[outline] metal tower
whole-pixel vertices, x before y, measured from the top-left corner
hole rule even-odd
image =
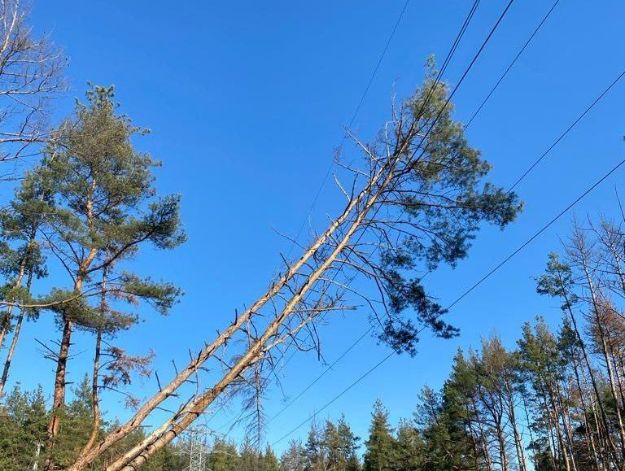
[[[208,430],[203,427],[189,428],[184,433],[182,441],[182,454],[188,457],[188,466],[184,468],[184,471],[205,471],[208,452]]]

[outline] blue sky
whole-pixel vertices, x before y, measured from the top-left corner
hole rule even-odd
[[[190,348],[197,348],[230,320],[234,308],[250,303],[267,285],[290,245],[277,231],[296,235],[304,220],[376,62],[404,1],[368,1],[181,2],[33,1],[33,29],[48,33],[70,58],[68,95],[57,102],[57,119],[70,111],[75,97],[81,97],[87,82],[116,85],[123,112],[154,132],[137,144],[164,162],[158,173],[158,191],[183,195],[183,218],[190,240],[176,252],[146,254],[138,258],[139,270],[177,282],[187,292],[169,318],[149,317],[144,325],[119,339],[137,354],[153,346],[161,378],[171,372],[171,359],[182,365]],[[625,67],[624,4],[615,0],[597,2],[562,0],[541,32],[468,131],[470,140],[494,166],[490,180],[508,186]],[[450,342],[424,337],[417,357],[394,357],[321,414],[321,418],[345,415],[360,436],[365,437],[373,401],[380,397],[391,411],[392,420],[412,414],[419,389],[426,383],[437,388],[446,377],[455,349],[479,344],[480,336],[497,333],[512,346],[522,323],[540,313],[555,323],[559,315],[556,303],[535,295],[533,277],[542,271],[547,256],[567,234],[572,214],[564,218],[449,313],[463,334]],[[526,209],[517,222],[504,232],[485,228],[468,257],[456,270],[442,270],[430,278],[430,287],[445,305],[548,221],[625,154],[623,146],[625,83],[618,85],[518,188]],[[365,139],[371,138],[388,117],[391,96],[406,97],[420,83],[427,55],[445,56],[471,1],[423,2],[412,0],[353,127]],[[517,1],[455,98],[457,119],[467,119],[553,2]],[[369,337],[266,431],[269,443],[302,421],[387,353]],[[27,387],[52,381],[52,365],[43,360],[32,339],[55,339],[55,324],[45,317],[36,324],[28,324],[13,369],[32,373],[21,381]],[[453,86],[503,7],[504,1],[483,2],[445,77]],[[366,328],[366,311],[359,311],[323,327],[324,355],[331,362]],[[325,367],[312,355],[298,355],[284,368],[283,389],[293,397]],[[578,217],[615,213],[615,185],[625,194],[620,171],[575,208]],[[341,195],[328,183],[309,217],[312,227],[320,228],[341,203]],[[88,338],[79,338],[74,367],[69,371],[75,381],[91,355]],[[280,408],[282,395],[277,387],[269,393],[265,404],[269,418]],[[209,420],[217,429],[237,413],[235,408]],[[125,415],[117,397],[110,397],[105,404],[111,414]],[[148,383],[135,391],[146,393],[155,386]]]

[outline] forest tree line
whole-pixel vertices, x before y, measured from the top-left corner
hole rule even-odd
[[[561,255],[550,253],[545,272],[536,279],[537,293],[557,300],[562,310],[562,318],[546,321],[542,316],[522,326],[516,344],[507,348],[497,335],[484,338],[479,348],[456,352],[448,379],[438,391],[426,386],[420,391],[414,415],[392,425],[388,412],[379,400],[374,406],[367,436],[357,438],[344,416],[339,421],[314,419],[307,435],[291,441],[279,458],[271,448],[260,450],[249,442],[237,444],[222,435],[206,444],[204,449],[206,470],[354,471],[407,470],[534,470],[553,471],[623,469],[625,452],[625,314],[616,307],[620,297],[625,294],[625,234],[620,223],[603,221],[596,225],[576,226]],[[27,393],[16,387],[7,397],[1,409],[0,422],[0,469],[31,469],[38,445],[45,440],[49,414],[41,390]],[[71,424],[72,434],[61,435],[60,448],[70,455],[89,437],[93,411],[90,381],[86,376],[67,408],[65,419]],[[161,450],[143,469],[164,471],[184,469],[189,459],[188,445],[183,437]],[[126,439],[141,441],[142,433],[137,433]]]
[[[244,302],[232,313],[217,313],[224,325],[190,354],[185,364],[160,373],[152,370],[153,345],[141,345],[138,353],[121,344],[119,333],[134,328],[150,314],[167,315],[182,296],[181,287],[142,272],[138,261],[146,249],[172,250],[186,241],[180,215],[180,196],[159,193],[153,172],[161,163],[135,144],[147,131],[121,112],[112,86],[89,86],[84,100],[76,100],[74,111],[53,125],[53,100],[65,91],[63,54],[46,37],[36,38],[28,24],[28,11],[19,0],[0,0],[0,157],[3,204],[0,210],[0,428],[0,469],[87,470],[180,469],[185,452],[182,434],[218,402],[243,397],[250,408],[262,411],[262,398],[275,376],[275,365],[291,351],[321,352],[316,325],[365,303],[375,336],[398,353],[413,354],[424,330],[444,340],[459,335],[424,281],[426,274],[444,265],[454,266],[467,257],[472,243],[485,224],[505,229],[523,208],[516,194],[488,181],[491,166],[466,139],[463,124],[453,120],[452,92],[431,60],[422,85],[394,107],[381,132],[369,144],[350,134],[357,158],[343,165],[336,184],[346,205],[293,259],[283,257],[280,271],[253,303]],[[561,327],[551,331],[543,320],[523,328],[517,348],[508,351],[497,338],[486,339],[480,349],[457,354],[450,377],[440,392],[425,390],[415,416],[391,427],[381,403],[374,408],[370,437],[356,438],[345,419],[314,426],[307,440],[293,443],[279,460],[272,450],[220,440],[208,447],[207,469],[241,469],[247,457],[254,469],[486,469],[490,470],[531,469],[625,469],[625,341],[619,301],[625,293],[625,243],[621,223],[603,222],[576,227],[561,256],[550,256],[546,273],[538,279],[538,293],[558,299],[565,317]],[[14,370],[14,358],[26,348],[52,361],[53,374],[39,391],[23,391],[18,384],[29,372]],[[45,316],[55,322],[55,340],[23,346],[23,328]],[[121,398],[131,413],[125,422],[110,418],[102,408],[103,396]],[[75,368],[78,332],[89,360],[85,380],[72,384],[84,371]],[[137,377],[150,378],[150,392],[142,399],[133,396],[131,384]]]

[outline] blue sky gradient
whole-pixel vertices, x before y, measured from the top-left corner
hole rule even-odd
[[[182,366],[190,348],[197,348],[231,320],[233,310],[253,301],[265,288],[280,265],[279,252],[288,252],[291,244],[278,233],[295,234],[310,215],[310,227],[321,228],[342,203],[340,193],[328,182],[309,216],[309,209],[367,83],[404,1],[339,1],[127,2],[60,0],[34,2],[32,24],[37,33],[46,32],[68,53],[70,92],[56,103],[55,120],[72,111],[74,97],[82,97],[88,81],[102,85],[115,84],[122,111],[154,132],[136,143],[164,163],[157,173],[159,192],[182,194],[183,220],[190,240],[174,252],[145,252],[136,259],[140,271],[177,282],[187,294],[167,319],[150,314],[143,325],[120,336],[120,342],[139,354],[153,347],[157,355],[155,365],[162,379],[172,372],[171,360]],[[625,36],[622,28],[625,4],[615,0],[600,2],[562,0],[547,23],[468,131],[469,140],[495,166],[490,179],[503,186],[509,186],[625,67]],[[449,317],[463,332],[459,338],[445,341],[424,336],[417,357],[394,357],[320,415],[320,420],[344,413],[358,435],[365,438],[374,399],[382,398],[394,419],[412,415],[420,388],[426,383],[438,388],[448,373],[451,359],[458,347],[478,346],[481,336],[497,333],[512,347],[523,323],[540,313],[554,324],[560,319],[557,303],[537,296],[533,278],[542,272],[549,251],[558,249],[569,228],[572,212],[454,308]],[[446,305],[507,255],[623,157],[625,82],[615,88],[517,189],[526,207],[518,221],[503,232],[485,227],[467,258],[455,270],[443,269],[427,279],[434,294]],[[407,97],[422,81],[424,60],[431,54],[443,59],[472,1],[420,2],[411,1],[352,129],[365,140],[372,139],[388,117],[391,99]],[[454,99],[457,119],[466,121],[553,2],[517,1]],[[368,337],[301,399],[267,428],[267,442],[272,442],[316,410],[388,352]],[[14,372],[31,372],[21,383],[27,388],[52,382],[52,364],[42,359],[33,339],[51,340],[59,336],[49,313],[36,324],[28,323],[14,363]],[[506,2],[483,1],[444,79],[455,84]],[[322,329],[323,354],[330,363],[367,328],[367,311],[346,314]],[[615,186],[625,195],[621,170],[574,209],[578,218],[616,213]],[[293,397],[325,368],[312,354],[295,356],[283,370],[283,391]],[[70,377],[80,380],[91,357],[90,338],[78,336]],[[265,398],[269,418],[282,407],[282,392],[276,386]],[[119,397],[109,395],[104,406],[111,415],[126,416]],[[234,406],[208,421],[219,429],[239,412]],[[133,387],[141,395],[155,389],[151,382]],[[344,156],[357,155],[345,145]],[[307,229],[299,241],[309,241]]]

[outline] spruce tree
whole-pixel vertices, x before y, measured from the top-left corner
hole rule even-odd
[[[273,451],[268,445],[261,457],[261,462],[260,471],[280,471],[280,465],[278,459]]]
[[[306,471],[307,459],[305,451],[300,441],[291,440],[287,449],[282,455],[280,459],[280,471]]]
[[[396,434],[396,445],[394,469],[405,471],[421,471],[424,464],[424,444],[420,435],[414,424],[406,420],[401,420],[398,426]]]
[[[374,405],[371,423],[369,430],[369,436],[365,444],[366,447],[364,457],[364,471],[381,471],[392,470],[395,459],[395,454],[396,446],[388,418],[388,413],[380,400],[377,400]]]
[[[234,444],[221,439],[219,439],[214,442],[213,446],[208,455],[207,463],[207,467],[213,471],[235,471],[239,470],[239,457],[237,449]]]

